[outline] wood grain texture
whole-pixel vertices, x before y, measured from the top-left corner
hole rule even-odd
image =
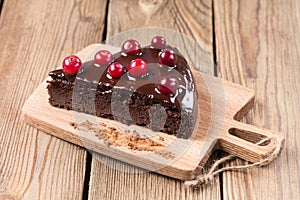
[[[124,31],[135,28],[146,27],[156,27],[173,29],[184,33],[195,39],[202,47],[204,51],[208,58],[208,63],[213,63],[212,32],[212,15],[211,0],[199,1],[191,1],[188,3],[185,1],[165,1],[161,0],[155,1],[142,1],[135,0],[131,1],[111,0],[109,4],[107,31],[107,38]],[[184,187],[183,182],[152,173],[145,173],[141,174],[129,173],[131,171],[138,171],[138,169],[127,164],[116,161],[109,158],[103,158],[96,155],[93,156],[89,194],[89,199],[166,199],[221,199],[219,183],[218,177],[210,187],[202,187],[200,191],[189,189]],[[202,66],[201,70],[213,75],[213,64]],[[113,41],[108,40],[109,44],[116,45],[120,44],[124,41],[121,36]],[[149,44],[149,35],[143,39],[139,40],[142,44]],[[209,164],[217,157],[215,153]],[[116,9],[120,14],[115,14]],[[110,167],[117,165],[115,169]]]
[[[300,41],[299,37],[300,29],[300,2],[295,0],[282,1],[278,0],[268,1],[214,1],[214,8],[217,59],[221,77],[248,86],[256,91],[255,109],[246,117],[245,121],[285,133],[286,145],[280,157],[268,167],[250,170],[246,173],[226,172],[223,176],[223,183],[224,199],[300,199],[300,153],[299,131],[300,117],[299,94],[300,88],[300,56]],[[228,165],[235,165],[245,164],[238,159]]]
[[[20,115],[23,103],[47,75],[50,70],[55,68],[65,56],[93,42],[101,40],[105,10],[106,1],[36,1],[32,0],[24,1],[10,0],[5,2],[1,13],[0,30],[0,41],[1,45],[0,56],[0,85],[1,91],[0,104],[0,199],[11,197],[26,199],[81,199],[83,194],[86,158],[86,151],[82,149],[30,127],[23,122]]]
[[[120,38],[123,36],[130,36],[130,34],[124,34],[118,35],[119,33],[134,29],[139,29],[131,36],[140,39],[145,46],[149,44],[153,36],[149,37],[148,34],[154,34],[161,35],[167,33],[164,29],[176,31],[179,33],[178,34],[174,33],[169,35],[170,37],[169,43],[175,45],[176,45],[176,39],[182,41],[186,36],[190,37],[191,41],[186,43],[185,48],[189,48],[189,52],[195,60],[195,54],[202,58],[197,61],[201,67],[201,70],[207,73],[212,74],[214,70],[214,66],[212,52],[213,52],[212,29],[212,15],[211,0],[204,0],[196,1],[190,0],[184,1],[150,0],[135,0],[129,1],[115,0],[111,0],[109,6],[107,30],[107,36],[108,40],[115,39],[110,37],[117,35],[118,42],[115,41],[112,45],[119,46],[118,41],[121,45],[125,38]],[[161,28],[156,31],[146,32],[140,31],[145,27]],[[117,9],[119,13],[119,15],[114,14]],[[202,50],[198,50],[200,46]],[[181,47],[181,52],[184,50]],[[181,34],[184,34],[184,38]]]
[[[209,0],[191,1],[193,0],[181,1],[151,0],[135,0],[131,1],[111,0],[109,8],[108,26],[107,31],[107,36],[111,36],[124,31],[135,28],[150,27],[156,27],[173,29],[192,37],[208,52],[212,54],[212,14],[211,1]],[[117,15],[114,14],[115,10],[118,10],[119,14]]]
[[[163,199],[170,199],[174,200],[185,199],[220,199],[220,193],[213,190],[218,190],[219,186],[218,180],[214,182],[208,187],[203,187],[198,190],[195,190],[191,188],[186,188],[181,181],[153,173],[148,172],[138,168],[98,154],[93,155],[92,171],[89,194],[90,199]]]

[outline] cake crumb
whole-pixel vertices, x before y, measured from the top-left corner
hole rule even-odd
[[[76,123],[74,122],[70,122],[70,125],[75,128],[76,128]]]
[[[108,146],[112,145],[117,146],[122,146],[127,148],[131,150],[140,151],[150,151],[155,153],[167,159],[174,158],[174,155],[169,151],[161,149],[165,147],[165,146],[162,142],[166,140],[161,136],[159,136],[158,141],[156,141],[146,136],[142,136],[135,130],[132,131],[128,130],[120,131],[115,127],[107,126],[104,122],[97,123],[93,123],[87,120],[80,123],[71,122],[70,125],[75,129],[79,130],[93,133],[97,138],[103,140],[106,145]]]
[[[160,136],[159,137],[160,142],[161,141],[165,141],[164,137]]]

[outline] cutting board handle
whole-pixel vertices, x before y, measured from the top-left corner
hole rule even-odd
[[[269,130],[240,122],[233,120],[226,126],[226,131],[221,137],[219,141],[219,148],[231,154],[253,163],[258,162],[266,158],[272,154],[277,146],[279,145],[282,147],[284,142],[284,138],[282,134]],[[271,138],[262,144],[256,144],[266,138]]]

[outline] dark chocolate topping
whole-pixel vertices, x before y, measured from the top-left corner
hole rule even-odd
[[[184,58],[178,51],[178,50],[169,46],[167,48],[173,50],[177,55],[177,59],[175,67],[162,66],[158,63],[159,49],[155,49],[148,46],[143,48],[141,54],[137,55],[127,55],[120,52],[114,55],[114,61],[120,62],[127,70],[131,61],[138,58],[145,60],[147,63],[149,73],[140,78],[136,78],[130,77],[128,73],[126,73],[119,79],[111,79],[107,73],[108,66],[97,66],[93,60],[83,63],[82,67],[78,74],[69,76],[64,74],[62,69],[52,71],[49,75],[54,79],[66,82],[82,81],[88,83],[92,83],[96,85],[105,85],[107,89],[104,93],[113,92],[114,88],[118,88],[127,90],[133,93],[136,92],[148,95],[149,101],[171,107],[177,107],[181,110],[184,110],[188,112],[192,112],[194,108],[196,95],[195,91],[193,78],[187,62]],[[156,85],[160,78],[166,76],[172,76],[178,78],[179,88],[174,95],[167,94],[163,94],[157,89]]]

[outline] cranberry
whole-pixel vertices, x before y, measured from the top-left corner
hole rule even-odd
[[[167,94],[175,94],[176,91],[179,87],[178,80],[174,77],[162,77],[159,81],[157,85],[158,90],[162,93]]]
[[[118,79],[122,77],[122,76],[125,72],[125,67],[121,64],[118,62],[113,62],[108,68],[108,72],[111,77],[115,79]]]
[[[175,65],[177,58],[177,56],[175,52],[171,50],[167,49],[163,50],[159,55],[159,63],[163,65],[170,66],[168,67],[173,67]]]
[[[122,46],[122,51],[126,53],[127,54],[139,54],[141,52],[141,48],[140,44],[135,40],[131,39],[126,41],[125,41]]]
[[[166,46],[166,39],[164,37],[160,36],[156,36],[152,39],[151,44],[151,46],[154,48],[160,49],[164,49]]]
[[[78,72],[82,65],[82,63],[79,57],[75,56],[76,55],[72,55],[67,57],[63,60],[62,65],[62,66],[64,73],[71,75],[76,74]]]
[[[111,63],[113,59],[113,57],[111,53],[109,51],[105,50],[101,50],[97,52],[94,57],[94,62],[97,64],[102,65],[106,65]]]
[[[128,68],[129,74],[133,77],[140,77],[146,74],[148,71],[147,63],[144,60],[140,59],[134,59],[136,60],[132,60]]]

